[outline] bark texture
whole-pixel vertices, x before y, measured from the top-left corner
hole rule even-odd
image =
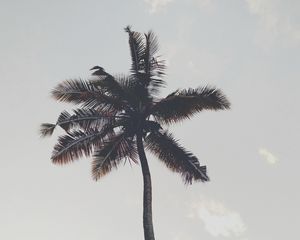
[[[144,236],[145,240],[155,240],[153,227],[152,216],[152,194],[151,177],[147,160],[145,153],[143,144],[142,137],[143,136],[139,135],[137,137],[137,148],[141,164],[142,170],[144,187],[143,198],[143,218]]]

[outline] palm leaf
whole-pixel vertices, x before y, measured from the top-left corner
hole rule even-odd
[[[119,98],[123,100],[127,100],[123,90],[120,84],[116,78],[111,75],[108,75],[104,76],[100,76],[96,79],[91,81],[93,84],[94,85],[98,87],[109,96],[114,96]]]
[[[115,116],[114,113],[109,113],[103,114],[96,110],[92,109],[76,109],[72,115],[66,111],[62,112],[58,119],[57,123],[56,124],[63,128],[65,131],[69,131],[71,128],[78,127],[84,130],[100,128],[107,124],[112,124],[116,118],[122,118],[119,116]]]
[[[140,70],[138,76],[139,80],[147,87],[149,92],[153,94],[157,94],[159,92],[159,88],[165,85],[165,83],[162,78],[164,75],[165,65],[163,60],[158,60],[158,56],[156,56],[156,52],[157,53],[159,48],[157,38],[153,32],[149,31],[145,36],[145,50],[140,63],[140,67],[139,68]]]
[[[135,108],[138,105],[142,95],[143,97],[145,94],[145,89],[141,87],[141,84],[137,81],[139,80],[131,76],[119,75],[120,76],[116,76],[116,78],[122,89],[123,93],[128,101],[131,108]]]
[[[111,124],[115,124],[116,119],[127,118],[123,115],[117,116],[116,117],[114,112],[107,112],[104,114],[94,109],[88,109],[82,108],[84,109],[79,109],[73,110],[74,114],[70,114],[68,111],[63,111],[58,118],[56,124],[45,123],[41,124],[40,131],[41,136],[51,136],[56,126],[60,126],[62,128],[68,133],[72,128],[79,128],[86,131],[90,129],[97,129],[95,128],[101,129],[104,125]]]
[[[156,54],[158,50],[158,44],[157,39],[153,32],[149,31],[147,34],[143,35],[137,32],[132,31],[130,27],[126,27],[125,30],[129,35],[129,42],[132,60],[132,66],[131,68],[132,76],[140,82],[142,86],[140,88],[143,96],[142,101],[145,102],[152,98],[149,94],[157,94],[160,87],[164,86],[165,82],[161,79],[164,74],[165,66],[164,61],[158,60]]]
[[[143,58],[144,65],[144,69],[145,73],[149,75],[150,78],[155,76],[156,78],[160,78],[164,76],[165,74],[164,72],[166,68],[165,63],[165,61],[161,60],[159,60],[160,57],[156,55],[159,49],[157,38],[153,32],[149,31],[146,35],[145,33],[146,45],[145,52]],[[155,81],[155,78],[153,78],[152,81]]]
[[[125,29],[129,36],[129,42],[131,57],[132,61],[131,72],[135,75],[139,73],[140,69],[140,64],[144,54],[145,50],[145,46],[144,39],[142,34],[138,32],[132,31],[130,26],[127,26]]]
[[[58,143],[54,147],[51,159],[52,159],[53,163],[58,164],[65,164],[75,160],[83,156],[90,156],[95,146],[99,146],[103,141],[108,132],[109,127],[105,127],[100,131],[92,129],[85,132],[80,130],[74,131],[63,136],[59,136]]]
[[[80,104],[84,107],[91,108],[97,108],[101,107],[107,109],[113,109],[118,110],[122,109],[123,105],[122,101],[118,98],[106,95],[101,89],[97,88],[94,83],[80,79],[70,79],[72,80],[67,80],[57,85],[52,91],[52,96],[57,100],[63,102],[68,102],[76,104]]]
[[[117,75],[113,76],[115,77],[109,76],[105,78],[100,78],[93,81],[98,86],[108,95],[115,98],[120,99],[127,105],[123,108],[126,108],[135,107],[138,102],[139,102],[139,98],[137,97],[140,93],[141,92],[139,86],[140,85],[137,80],[138,79],[122,74]]]
[[[117,135],[113,138],[106,141],[100,149],[95,152],[93,161],[92,166],[92,174],[94,179],[97,180],[108,173],[114,168],[116,168],[120,164],[121,160],[125,158],[133,161],[137,163],[137,153],[134,141],[131,139],[126,137],[125,133],[120,133],[122,134]]]
[[[181,174],[184,181],[191,184],[193,180],[208,181],[209,179],[206,173],[206,166],[201,166],[197,158],[191,153],[185,150],[171,134],[167,132],[163,133],[157,132],[151,132],[146,138],[146,148],[156,155],[167,167],[173,171]]]
[[[162,123],[171,124],[169,123],[177,122],[190,117],[203,110],[221,110],[230,108],[230,103],[227,99],[225,95],[218,89],[211,87],[203,87],[194,89],[190,88],[186,90],[177,90],[155,104],[151,110],[151,114],[159,121]]]
[[[41,124],[40,129],[39,131],[41,136],[43,137],[50,136],[52,135],[54,130],[56,126],[55,124],[46,123],[42,123],[44,124]]]

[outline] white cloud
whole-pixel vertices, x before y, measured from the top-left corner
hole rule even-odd
[[[212,236],[216,237],[220,236],[227,237],[235,236],[236,237],[242,236],[242,234],[246,231],[246,227],[238,212],[233,211],[227,208],[220,202],[212,200],[202,200],[191,205],[191,213],[187,216],[190,218],[194,218],[198,219],[203,223],[205,228]]]
[[[174,0],[143,0],[148,4],[149,4],[151,8],[150,9],[150,13],[156,13],[158,12],[167,5],[173,1]]]
[[[274,156],[271,152],[264,148],[260,148],[259,150],[259,154],[270,164],[273,165],[277,163],[278,161],[277,157]]]
[[[265,41],[266,39],[270,41],[275,37],[279,37],[284,40],[288,40],[290,44],[291,43],[300,44],[300,29],[298,11],[295,11],[295,9],[300,8],[300,2],[295,1],[291,0],[245,0],[251,13],[259,17],[259,20],[261,25],[261,29],[259,33],[260,37],[262,38],[261,41]]]

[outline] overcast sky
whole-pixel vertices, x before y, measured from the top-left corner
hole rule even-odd
[[[51,139],[40,139],[38,131],[41,122],[55,122],[58,114],[70,105],[57,103],[49,97],[51,89],[64,79],[90,76],[88,69],[98,64],[111,73],[129,73],[130,59],[127,34],[122,29],[129,24],[137,31],[146,32],[151,29],[158,35],[162,55],[168,64],[166,80],[168,84],[162,95],[179,88],[213,85],[222,89],[232,103],[231,111],[213,112],[203,112],[191,120],[169,128],[185,147],[193,152],[207,168],[211,181],[207,183],[195,183],[191,186],[184,186],[180,176],[169,171],[159,160],[148,154],[153,182],[153,213],[156,238],[174,240],[211,240],[215,239],[244,240],[278,240],[299,238],[300,208],[299,177],[300,99],[300,0],[130,0],[126,1],[102,0],[26,0],[0,0],[0,44],[1,108],[0,142],[1,150],[0,185],[0,239],[11,240],[84,240],[143,239],[142,218],[142,178],[140,166],[126,164],[97,182],[92,180],[90,159],[82,159],[67,166],[56,166],[51,163],[50,156],[60,130]]]

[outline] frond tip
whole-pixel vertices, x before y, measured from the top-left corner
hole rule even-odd
[[[196,156],[189,152],[179,145],[177,141],[170,133],[166,132],[162,133],[158,132],[153,132],[148,135],[146,139],[146,148],[150,150],[154,154],[163,162],[164,162],[167,167],[173,171],[181,174],[184,182],[190,184],[194,181],[209,181],[209,177],[207,175],[206,166],[201,166]]]
[[[130,33],[131,31],[131,26],[129,25],[127,25],[124,29],[125,32]]]
[[[44,124],[41,124],[40,129],[39,131],[41,136],[43,137],[50,136],[52,135],[54,130],[56,126],[55,124],[46,123],[42,123]]]

